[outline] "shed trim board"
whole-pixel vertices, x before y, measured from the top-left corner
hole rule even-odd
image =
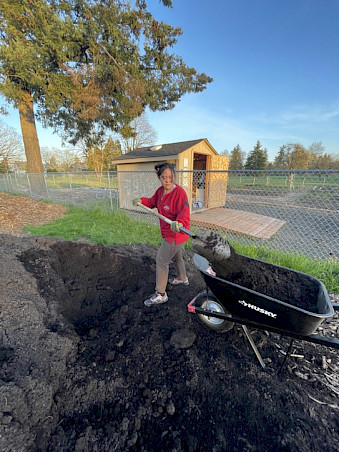
[[[155,161],[159,161],[169,159],[173,159],[177,160],[179,155],[185,151],[194,147],[202,142],[206,145],[213,154],[218,155],[217,151],[216,151],[205,137],[200,139],[192,140],[188,141],[164,144],[158,149],[157,150],[158,146],[149,146],[141,148],[136,149],[123,155],[116,157],[112,160],[118,165],[132,163],[133,159],[135,163],[139,163],[145,161],[149,159]]]
[[[233,232],[257,238],[268,239],[272,237],[286,222],[282,220],[250,212],[225,208],[213,208],[191,214],[190,221],[191,225]]]
[[[123,171],[124,171],[123,166],[130,164],[137,163],[143,163],[163,161],[174,161],[176,160],[173,155],[167,155],[169,156],[164,155],[166,156],[157,157],[149,156],[151,157],[135,158],[131,158],[127,161],[120,161],[116,163],[119,167],[121,164],[122,168],[118,170]]]

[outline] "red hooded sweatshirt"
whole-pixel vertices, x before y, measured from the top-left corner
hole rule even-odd
[[[173,221],[181,222],[184,228],[189,229],[190,213],[189,205],[187,195],[184,189],[176,184],[174,186],[170,193],[164,195],[164,189],[162,186],[158,188],[154,195],[150,198],[142,197],[141,200],[142,204],[150,208],[154,208],[156,207],[159,213]],[[162,237],[171,243],[171,242],[175,241],[176,244],[184,243],[188,240],[189,236],[182,232],[177,233],[172,231],[169,224],[160,219],[160,228]]]

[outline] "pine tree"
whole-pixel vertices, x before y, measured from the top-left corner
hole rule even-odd
[[[244,166],[244,154],[241,150],[239,143],[237,146],[235,146],[231,152],[230,158],[229,169],[232,170],[242,170]]]
[[[279,151],[274,160],[274,168],[277,169],[284,169],[288,168],[289,153],[290,153],[289,149],[287,145],[284,145],[280,147]]]
[[[87,139],[87,144],[91,145],[92,132],[95,124],[99,133],[104,134],[105,128],[128,135],[131,121],[148,107],[153,111],[172,109],[185,93],[202,91],[212,79],[185,64],[182,59],[171,51],[182,31],[165,23],[156,21],[147,8],[147,0],[136,0],[133,4],[116,0],[19,0],[0,0],[0,91],[9,103],[19,110],[22,131],[29,172],[42,172],[43,168],[35,123],[36,119],[62,133],[72,143]],[[172,6],[171,0],[161,0],[165,6]]]
[[[249,154],[246,161],[245,168],[249,170],[262,170],[266,168],[268,160],[267,150],[262,149],[260,141],[258,140],[255,146],[252,151],[251,150]]]

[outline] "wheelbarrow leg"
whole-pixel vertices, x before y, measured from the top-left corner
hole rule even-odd
[[[266,366],[262,358],[258,349],[255,344],[251,334],[250,333],[248,329],[245,325],[242,325],[243,330],[254,352],[262,367],[262,368],[266,368]]]
[[[285,355],[281,365],[277,373],[277,374],[281,374],[279,373],[281,372],[284,365],[291,351],[294,340],[293,338],[292,338],[289,345],[288,349]]]

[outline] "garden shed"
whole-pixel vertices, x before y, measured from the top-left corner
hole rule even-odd
[[[113,161],[117,166],[120,208],[133,209],[132,199],[139,196],[151,196],[159,186],[159,181],[154,174],[154,164],[165,161],[174,164],[177,172],[177,183],[186,190],[192,210],[224,206],[226,201],[227,177],[227,172],[213,172],[213,170],[227,170],[229,161],[227,156],[220,156],[206,138],[152,146],[140,148],[115,158]]]

